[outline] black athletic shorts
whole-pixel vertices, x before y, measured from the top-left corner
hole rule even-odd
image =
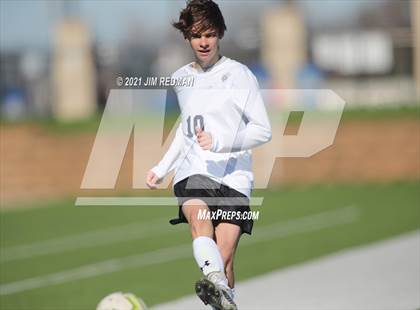
[[[211,214],[217,215],[218,212],[226,211],[225,215],[228,213],[236,215],[241,214],[244,212],[250,212],[249,202],[249,198],[240,192],[228,186],[219,183],[204,175],[196,174],[197,175],[192,175],[178,182],[174,186],[174,193],[178,200],[179,205],[178,218],[170,220],[170,224],[188,223],[186,218],[182,211],[182,204],[191,198],[198,198],[204,201],[208,206]],[[241,228],[241,233],[251,234],[253,225],[253,220],[246,217],[247,219],[238,218],[238,216],[230,217],[215,216],[211,218],[214,227],[223,222],[231,223],[237,225]]]

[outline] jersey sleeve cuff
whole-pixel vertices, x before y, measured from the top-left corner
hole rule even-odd
[[[164,169],[161,169],[158,165],[154,167],[150,170],[160,179],[165,178],[163,177],[167,174],[162,170]]]

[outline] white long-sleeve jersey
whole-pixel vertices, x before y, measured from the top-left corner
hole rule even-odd
[[[159,178],[163,178],[170,172],[175,169],[174,184],[187,177],[194,174],[203,174],[218,182],[226,185],[250,197],[253,184],[251,149],[269,141],[271,137],[271,128],[256,78],[246,66],[229,58],[223,57],[208,71],[202,72],[195,69],[192,63],[182,67],[171,76],[176,79],[184,77],[194,79],[194,86],[175,87],[181,112],[181,122],[177,129],[175,137],[170,147],[160,162],[152,170]],[[213,142],[210,150],[203,150],[198,144],[195,132],[195,127],[200,127],[211,134]]]

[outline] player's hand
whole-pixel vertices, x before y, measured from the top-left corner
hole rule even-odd
[[[157,184],[161,183],[162,179],[159,179],[157,175],[151,170],[147,173],[146,180],[146,185],[151,189],[155,189],[157,188]]]
[[[213,142],[212,135],[208,132],[203,131],[200,127],[196,127],[195,130],[196,131],[197,141],[202,149],[205,150],[210,150]]]

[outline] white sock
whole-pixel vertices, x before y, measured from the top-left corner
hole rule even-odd
[[[196,261],[198,265],[202,271],[204,275],[208,275],[211,272],[218,271],[224,273],[224,265],[222,257],[216,243],[215,243],[213,239],[204,236],[200,236],[193,240],[193,253]]]
[[[235,297],[235,288],[231,288],[230,290],[232,299],[236,298]]]

